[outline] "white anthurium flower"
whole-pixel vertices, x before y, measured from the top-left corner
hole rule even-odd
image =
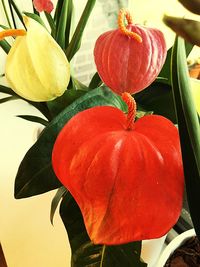
[[[17,37],[10,50],[7,56],[5,74],[8,82],[13,90],[22,97],[28,100],[39,102],[52,100],[59,96],[61,96],[67,88],[70,78],[70,68],[69,63],[64,52],[44,27],[34,20],[24,16],[24,20],[27,30],[28,31],[18,30],[10,30],[11,35],[22,35]],[[5,33],[0,34],[1,39],[3,35],[7,36],[10,35],[5,32]]]

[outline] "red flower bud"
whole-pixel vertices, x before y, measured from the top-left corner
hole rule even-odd
[[[94,57],[98,73],[105,84],[118,94],[125,92],[134,93],[141,91],[153,82],[159,73],[165,61],[167,51],[164,36],[158,29],[148,28],[147,27],[133,24],[131,16],[127,11],[121,10],[120,12],[118,21],[119,29],[109,31],[101,35],[96,42],[94,52]],[[124,14],[126,16],[128,23],[127,27],[124,26],[123,21]]]

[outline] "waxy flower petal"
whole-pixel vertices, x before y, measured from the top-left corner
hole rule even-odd
[[[54,8],[54,6],[52,2],[53,1],[47,0],[33,0],[33,2],[35,9],[39,12],[46,11],[47,13],[51,13],[51,12]]]
[[[176,222],[180,214],[182,205],[183,187],[183,171],[178,132],[176,128],[170,121],[163,117],[154,115],[145,116],[135,122],[132,130],[127,128],[126,115],[118,109],[111,107],[96,107],[81,112],[73,117],[65,126],[60,133],[55,143],[52,156],[52,161],[54,170],[61,183],[69,190],[81,209],[87,231],[92,241],[97,244],[105,244],[109,245],[125,243],[138,240],[157,238],[167,233]]]
[[[94,51],[94,60],[99,74],[103,82],[116,93],[120,95],[124,92],[128,92],[132,94],[139,92],[149,86],[157,77],[165,61],[167,52],[165,40],[163,33],[157,29],[147,27],[132,23],[132,19],[129,12],[123,9],[119,11],[118,25],[118,29],[114,30],[108,31],[100,35],[95,44]],[[125,26],[123,23],[124,19],[123,14],[125,14],[129,25]]]
[[[25,22],[27,29],[27,34],[24,36],[17,37],[7,57],[5,75],[11,87],[17,94],[26,99],[34,101],[48,101],[62,95],[67,88],[70,77],[70,72],[69,63],[64,53],[60,47],[43,26],[32,19],[25,17]]]

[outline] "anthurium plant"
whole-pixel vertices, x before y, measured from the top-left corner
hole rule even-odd
[[[182,160],[182,152],[185,148],[182,138],[186,137],[192,156],[199,160],[193,150],[198,142],[198,137],[190,140],[190,131],[196,135],[193,123],[187,120],[187,112],[193,104],[187,94],[180,98],[180,90],[188,90],[188,78],[184,62],[192,47],[179,39],[176,40],[174,47],[167,51],[163,34],[157,29],[135,25],[129,12],[125,9],[119,10],[118,28],[102,34],[97,40],[94,49],[94,55],[97,71],[88,85],[83,85],[71,73],[73,56],[77,53],[81,44],[82,35],[96,1],[88,0],[80,20],[73,31],[71,25],[74,5],[73,0],[58,0],[56,6],[49,0],[36,0],[32,1],[33,13],[21,12],[14,0],[8,0],[12,21],[10,20],[3,0],[3,6],[9,25],[1,26],[0,45],[7,55],[5,70],[8,86],[0,85],[0,92],[10,95],[0,99],[1,103],[18,98],[23,99],[38,109],[46,119],[34,116],[22,115],[23,119],[41,123],[45,127],[35,144],[29,149],[20,164],[15,181],[15,195],[17,199],[38,195],[54,189],[58,190],[52,202],[50,219],[52,223],[55,211],[60,202],[60,214],[67,232],[72,252],[71,265],[75,267],[94,266],[106,267],[117,266],[134,266],[143,267],[147,266],[141,258],[141,240],[161,237],[166,234],[177,221],[181,212],[184,181],[184,171],[187,172],[187,159]],[[176,123],[187,132],[181,135],[181,147]],[[14,14],[18,16],[22,27],[17,28]],[[7,37],[13,37],[13,43],[9,42]],[[43,21],[41,13],[45,15],[47,20]],[[195,128],[199,124],[195,118]],[[196,114],[194,106],[192,116]],[[182,103],[183,99],[188,104]]]
[[[176,112],[181,144],[186,188],[190,213],[198,240],[200,240],[200,216],[199,209],[197,204],[200,200],[200,138],[199,115],[197,112],[200,103],[196,101],[197,108],[195,108],[194,100],[191,93],[192,89],[188,77],[188,72],[185,60],[186,56],[184,39],[177,37],[173,48],[171,60],[171,70],[174,74],[171,78]],[[178,18],[169,16],[165,16],[163,19],[167,26],[171,27],[176,33],[192,43],[199,46],[200,44],[199,40],[200,26],[200,22],[186,19],[184,18]],[[196,14],[200,15],[200,5],[199,1],[193,0],[178,0],[182,5],[190,11]],[[198,99],[200,93],[198,89],[194,95]]]

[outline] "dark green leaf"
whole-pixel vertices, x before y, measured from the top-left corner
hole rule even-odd
[[[45,28],[46,28],[46,25],[45,24],[39,15],[35,14],[36,13],[23,12],[26,16],[31,18],[38,22],[39,23]]]
[[[165,62],[161,71],[158,76],[166,79],[166,81],[169,85],[171,82],[171,68],[170,70],[171,62],[171,58],[172,48],[170,48],[167,52],[167,56]]]
[[[188,57],[188,56],[192,50],[194,46],[194,45],[186,41],[185,40],[185,45],[186,57]]]
[[[94,245],[91,241],[86,231],[82,215],[78,206],[70,194],[69,192],[63,199],[61,203],[60,210],[60,214],[66,229],[68,236],[72,252],[71,266],[76,267],[120,267],[124,266],[129,267],[145,267],[148,266],[144,263],[140,262],[141,242],[130,243],[122,245],[112,246]]]
[[[3,49],[6,54],[8,54],[10,50],[11,47],[9,43],[5,40],[0,40],[0,45],[2,49]]]
[[[53,226],[53,220],[55,213],[55,212],[57,208],[59,203],[64,196],[64,195],[68,193],[68,190],[63,186],[61,187],[57,190],[57,191],[56,195],[54,197],[51,203],[50,218],[50,220]]]
[[[5,30],[7,30],[11,28],[4,25],[0,24],[0,27]]]
[[[56,5],[56,8],[54,16],[54,20],[56,25],[59,25],[59,21],[62,8],[64,0],[59,0]]]
[[[32,1],[33,10],[34,14],[35,14],[39,16],[40,16],[40,14],[35,8],[33,2],[33,0]]]
[[[172,48],[171,48],[167,51],[167,55],[165,63],[163,66],[163,67],[160,73],[159,72],[159,77],[163,78],[166,80],[162,82],[166,83],[171,84],[171,60]],[[191,51],[193,47],[193,45],[187,42],[185,46],[186,52],[186,56],[188,56]]]
[[[183,161],[186,188],[188,199],[188,203],[192,220],[197,234],[200,239],[200,215],[198,205],[196,204],[200,202],[200,129],[199,122],[197,114],[192,97],[186,60],[184,41],[181,37],[177,37],[173,48],[172,59],[172,80],[174,100],[176,109],[181,145]]]
[[[68,12],[68,8],[69,0],[64,0],[63,3],[60,15],[59,22],[56,29],[56,38],[55,36],[57,43],[62,47],[60,48],[65,49],[65,35],[66,27],[68,19],[67,18]]]
[[[10,97],[1,98],[0,100],[0,104],[13,100],[16,100],[18,98],[15,96],[8,96]]]
[[[33,122],[39,123],[45,126],[49,125],[48,124],[48,121],[43,119],[43,118],[37,116],[27,115],[18,115],[17,117],[27,120]]]
[[[118,267],[124,266],[131,267],[136,267],[134,266],[141,267],[147,267],[147,264],[143,262],[140,258],[141,250],[141,242],[133,242],[131,243],[114,246],[105,246],[104,253],[102,256],[101,262],[101,266],[104,267],[113,267],[111,266]]]
[[[9,0],[9,1],[16,13],[19,19],[24,26],[26,28],[24,23],[22,14],[19,9],[14,0]]]
[[[25,99],[21,98],[26,101],[37,109],[50,121],[52,118],[51,114],[47,106],[46,102],[39,102],[29,101]]]
[[[175,123],[176,123],[176,117],[173,99],[172,90],[170,85],[160,82],[155,82],[152,84],[146,89],[136,94],[135,95],[134,97],[137,103],[138,104],[145,108],[145,110],[152,111],[155,113],[153,114],[158,114],[166,117]]]
[[[52,14],[50,14],[46,12],[45,11],[45,15],[51,29],[51,33],[53,37],[55,37],[56,27],[55,23],[51,15]]]
[[[76,78],[72,77],[71,77],[73,89],[76,90],[88,91],[89,88],[78,80]],[[96,88],[98,87],[100,86],[96,86]]]
[[[74,7],[73,4],[73,0],[69,0],[68,6],[68,10],[67,19],[65,33],[65,48],[67,48],[69,44],[70,34],[71,31],[72,17]]]
[[[49,120],[53,119],[51,117],[51,115],[49,109],[47,108],[47,104],[44,102],[36,102],[27,100],[21,97],[14,92],[11,88],[1,85],[0,86],[0,92],[15,96],[27,102],[33,106],[37,109]]]
[[[143,117],[144,116],[148,115],[152,115],[153,113],[153,111],[149,111],[143,110],[140,106],[138,107],[137,105],[137,110],[135,119],[137,120]]]
[[[12,19],[13,25],[15,29],[17,28],[15,19],[13,10],[10,0],[8,0],[8,2],[10,13]]]
[[[10,88],[6,86],[0,85],[0,92],[3,93],[16,96],[18,95]]]
[[[57,115],[64,109],[68,106],[75,100],[82,96],[86,93],[86,91],[80,90],[66,90],[64,94],[61,96],[52,101],[48,102],[47,103],[48,107],[51,112],[52,116],[55,117]]]
[[[83,33],[84,30],[90,15],[96,2],[96,0],[88,0],[84,10],[78,24],[68,47],[67,46],[66,54],[69,61],[71,60],[80,47],[82,37]]]
[[[11,29],[12,27],[9,16],[7,10],[5,3],[5,0],[1,0],[2,7],[6,18],[8,24]]]
[[[61,186],[53,171],[51,163],[51,155],[54,143],[57,136],[60,131],[67,121],[80,111],[96,106],[100,106],[105,105],[118,107],[119,109],[126,110],[126,104],[122,101],[120,97],[113,93],[105,87],[101,87],[91,91],[80,97],[55,117],[42,132],[40,137],[37,141],[29,150],[22,161],[18,170],[15,182],[15,198],[21,198],[28,197],[46,192],[50,190],[55,189]]]
[[[89,88],[92,89],[96,88],[102,85],[103,82],[102,81],[97,71],[92,78],[89,85]]]

